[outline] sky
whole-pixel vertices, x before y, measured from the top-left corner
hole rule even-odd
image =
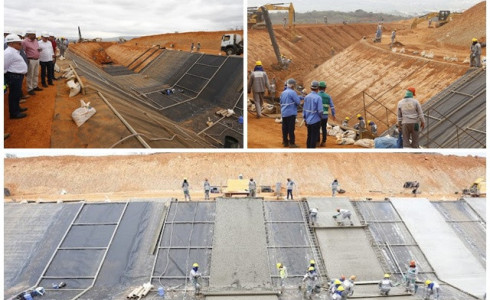
[[[243,28],[243,1],[231,0],[165,0],[161,1],[149,0],[52,0],[4,0],[4,31],[12,31],[18,34],[22,33],[29,29],[35,30],[40,36],[41,32],[52,32],[56,36],[78,38],[78,26],[81,27],[82,38],[106,38],[122,36],[139,36],[168,33],[196,31],[217,31]]]
[[[409,1],[379,0],[344,0],[340,1],[332,0],[292,0],[296,12],[304,12],[316,10],[318,11],[327,10],[342,11],[346,12],[361,9],[368,12],[383,12],[390,13],[396,11],[413,15],[430,11],[448,10],[453,11],[459,11],[470,8],[472,6],[482,1],[483,0],[443,0]],[[248,0],[247,6],[258,6],[271,2],[260,0]]]

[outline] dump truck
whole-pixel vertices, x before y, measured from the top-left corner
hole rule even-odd
[[[486,196],[486,182],[484,178],[481,177],[476,179],[473,183],[470,188],[464,189],[463,192],[464,195],[468,195],[472,197],[477,197]]]
[[[241,55],[243,52],[243,40],[241,35],[239,34],[225,34],[222,36],[221,45],[221,51],[225,52],[227,56],[228,55]]]

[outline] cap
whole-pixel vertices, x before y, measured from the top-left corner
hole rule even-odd
[[[287,80],[287,84],[290,85],[295,85],[296,83],[295,79],[291,78]]]
[[[14,34],[11,34],[7,35],[5,39],[6,41],[6,43],[23,42],[22,41],[19,37],[18,35]]]
[[[319,86],[319,82],[315,80],[311,82],[311,88],[313,89],[317,89]]]
[[[417,95],[416,94],[415,88],[414,87],[410,87],[408,88],[407,89],[407,90],[412,92],[413,96]]]
[[[55,36],[54,33],[50,32],[49,33],[50,38],[52,35],[54,37]]]
[[[319,87],[323,88],[327,88],[326,82],[324,81],[320,81],[319,83]]]
[[[49,37],[49,33],[45,32],[43,32],[42,35],[42,37],[47,38]]]

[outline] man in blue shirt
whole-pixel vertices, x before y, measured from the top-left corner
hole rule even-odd
[[[316,144],[318,140],[320,135],[320,131],[321,119],[323,113],[323,109],[322,98],[318,95],[319,83],[318,81],[312,81],[311,86],[311,92],[306,96],[304,100],[303,111],[303,117],[307,126],[307,148],[316,148]]]
[[[300,104],[300,99],[294,89],[296,82],[293,78],[287,80],[287,88],[281,93],[280,100],[282,121],[283,147],[297,148],[298,147],[295,143],[295,125],[297,113],[297,108]]]
[[[333,120],[336,120],[335,115],[335,109],[331,96],[325,92],[327,86],[325,81],[320,81],[319,86],[319,93],[318,93],[322,99],[323,111],[322,117],[321,118],[322,140],[320,146],[325,146],[326,141],[327,137],[327,126],[329,115],[329,111],[330,109]]]

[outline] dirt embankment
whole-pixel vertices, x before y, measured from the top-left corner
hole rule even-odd
[[[147,197],[175,197],[182,198],[181,185],[183,178],[187,178],[190,184],[192,194],[195,199],[203,199],[202,183],[206,177],[212,185],[226,185],[227,179],[237,178],[240,173],[246,178],[254,177],[258,185],[273,185],[277,182],[285,183],[288,176],[297,183],[296,193],[302,196],[330,196],[329,186],[335,177],[347,192],[345,196],[353,198],[373,197],[375,199],[382,199],[386,196],[408,196],[410,191],[402,189],[404,181],[420,181],[422,197],[441,199],[457,199],[455,193],[470,185],[474,179],[485,175],[485,158],[473,157],[446,156],[435,154],[341,153],[190,153],[186,154],[168,153],[139,156],[83,157],[70,156],[5,159],[5,187],[9,188],[14,199],[89,199],[102,200],[108,197],[112,199],[125,199]],[[59,195],[62,190],[67,191],[66,195]]]

